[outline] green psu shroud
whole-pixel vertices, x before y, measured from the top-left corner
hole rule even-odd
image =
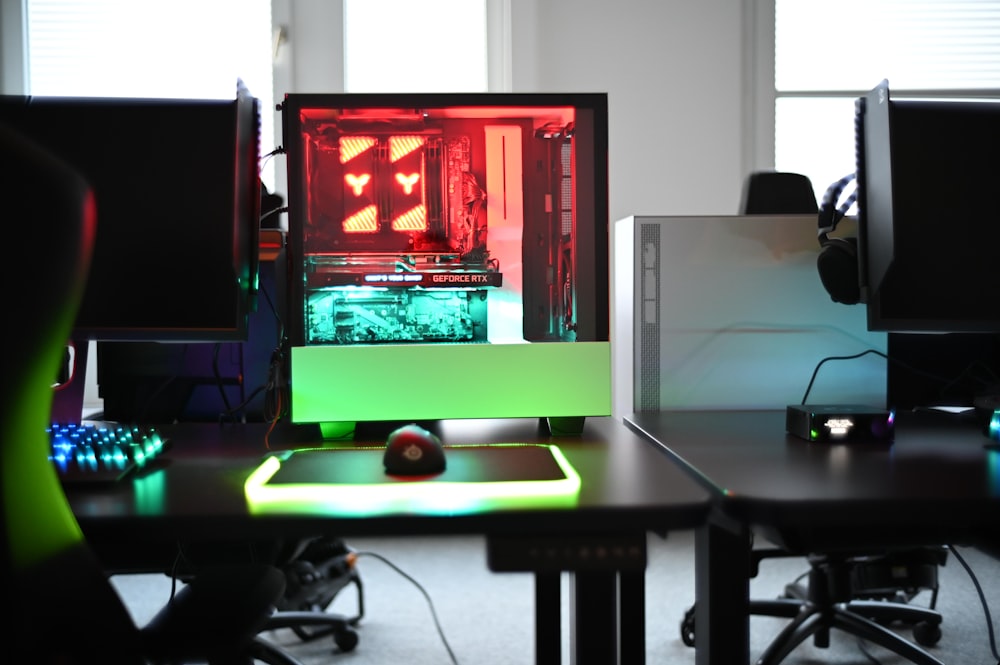
[[[291,352],[291,420],[296,423],[344,423],[352,432],[354,423],[364,421],[414,421],[448,419],[540,417],[550,419],[550,425],[564,423],[573,431],[585,416],[607,416],[611,414],[611,354],[610,341],[565,343],[361,345],[292,347]]]

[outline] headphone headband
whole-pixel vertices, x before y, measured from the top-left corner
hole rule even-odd
[[[838,206],[837,204],[847,187],[855,181],[856,175],[852,173],[841,178],[829,186],[823,196],[818,216],[818,236],[822,244],[827,238],[827,234],[834,230],[839,222],[846,214],[857,198],[857,187],[853,189],[848,197]]]

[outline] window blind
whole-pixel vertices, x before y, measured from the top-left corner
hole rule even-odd
[[[884,79],[888,79],[893,97],[963,98],[976,97],[1000,99],[1000,0],[843,0],[835,4],[814,0],[774,0],[775,169],[803,173],[811,177],[818,199],[829,184],[854,169],[854,101]]]
[[[775,0],[775,89],[780,96],[798,92],[821,93],[829,91],[860,92],[869,90],[884,78],[888,78],[892,88],[902,91],[936,91],[949,96],[956,90],[1000,90],[1000,2],[993,0],[844,0],[834,4],[813,0]]]
[[[262,102],[261,149],[266,154],[274,145],[273,93],[272,73],[271,0],[173,0],[136,2],[132,0],[27,0],[27,93],[37,95],[120,97],[234,99],[237,79],[242,79],[250,92]],[[265,184],[273,188],[273,167],[261,173]]]

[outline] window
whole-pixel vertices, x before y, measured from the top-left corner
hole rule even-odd
[[[488,84],[487,52],[486,2],[465,0],[424,0],[420,2],[409,0],[344,0],[344,79],[346,92],[486,92]]]
[[[774,165],[777,170],[805,173],[811,178],[819,199],[828,185],[854,169],[854,100],[888,78],[893,97],[983,97],[1000,98],[1000,0],[843,0],[835,5],[818,0],[774,0]]]
[[[252,94],[261,100],[262,111],[272,107],[271,21],[270,0],[173,0],[166,2],[135,2],[131,0],[94,0],[84,3],[67,0],[28,0],[26,4],[28,81],[26,92],[35,95],[227,99],[235,96],[237,78],[242,79]],[[261,151],[266,154],[274,145],[273,113],[262,112]],[[261,178],[269,188],[273,188],[273,165],[265,165]]]

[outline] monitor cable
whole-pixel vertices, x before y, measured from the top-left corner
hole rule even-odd
[[[903,368],[912,373],[938,382],[943,385],[942,391],[955,386],[964,378],[976,378],[974,371],[982,365],[978,362],[974,362],[969,365],[957,377],[946,377],[930,372],[925,371],[911,365],[895,359],[883,352],[875,349],[867,349],[859,353],[843,356],[829,356],[820,360],[815,367],[799,404],[805,405],[811,392],[821,367],[829,361],[840,360],[852,360],[860,358],[866,355],[876,355],[897,366]],[[991,373],[991,377],[996,376]],[[977,381],[982,383],[981,379]]]

